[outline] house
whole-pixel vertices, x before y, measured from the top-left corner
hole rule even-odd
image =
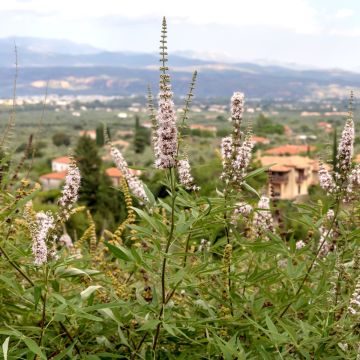
[[[319,128],[323,130],[327,133],[329,133],[333,131],[332,125],[329,123],[325,122],[321,121],[323,122],[318,122],[317,125]]]
[[[123,177],[122,172],[118,169],[114,167],[112,167],[105,170],[106,175],[109,176],[112,181],[113,185],[117,187],[120,185],[121,178]],[[135,175],[136,176],[140,176],[142,172],[140,170],[130,169],[129,169],[131,174]]]
[[[288,125],[284,125],[283,127],[284,129],[284,133],[286,136],[291,137],[293,135],[293,131],[292,130]]]
[[[152,125],[153,126],[151,122],[144,122],[140,125],[143,127],[148,129],[152,129]]]
[[[51,167],[53,172],[61,172],[66,171],[68,170],[71,163],[71,159],[68,157],[62,156],[64,157],[59,157],[52,160],[51,163]]]
[[[132,130],[120,130],[116,132],[116,135],[119,137],[125,137],[123,138],[132,137],[134,135],[134,131]]]
[[[315,146],[305,145],[282,145],[284,146],[275,147],[267,150],[264,152],[268,155],[276,155],[280,156],[293,155],[298,155],[314,151],[316,148]]]
[[[190,130],[198,130],[202,132],[209,132],[215,134],[216,134],[217,130],[216,126],[205,125],[201,124],[192,124],[189,126]]]
[[[296,155],[294,156],[264,156],[259,159],[262,166],[271,166],[268,171],[269,181],[267,187],[267,195],[271,194],[277,198],[282,199],[293,199],[299,196],[308,194],[308,189],[310,186],[318,183],[318,163],[316,160],[306,157]]]
[[[113,145],[117,145],[119,148],[124,149],[125,149],[130,146],[130,143],[128,141],[119,139],[120,140],[113,141],[112,143]]]
[[[79,136],[86,136],[94,140],[96,140],[96,131],[94,130],[83,130],[79,131]]]
[[[305,117],[320,116],[321,116],[321,113],[319,112],[313,112],[303,111],[300,116]]]
[[[251,138],[254,144],[262,144],[266,145],[270,143],[270,140],[268,138],[257,136],[252,136]]]
[[[42,186],[44,190],[55,189],[59,188],[62,183],[64,182],[67,172],[67,170],[63,171],[61,171],[49,173],[47,174],[41,175],[39,179]]]

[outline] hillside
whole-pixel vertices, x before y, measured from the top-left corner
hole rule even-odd
[[[49,81],[49,92],[59,94],[82,94],[121,95],[144,94],[149,83],[155,87],[157,82],[158,55],[154,54],[105,51],[81,44],[77,44],[63,40],[48,40],[32,38],[17,38],[19,71],[18,84],[18,95],[44,94],[47,81]],[[309,98],[318,99],[347,96],[349,88],[360,88],[360,74],[341,70],[301,70],[280,66],[265,66],[252,63],[224,63],[197,59],[176,55],[170,57],[169,65],[172,71],[174,88],[179,94],[185,94],[193,70],[198,69],[200,79],[196,94],[200,97],[227,97],[236,89],[242,89],[251,98],[271,98],[300,99]],[[11,95],[13,81],[14,41],[9,39],[0,39],[0,79],[1,83],[0,96],[7,97]]]

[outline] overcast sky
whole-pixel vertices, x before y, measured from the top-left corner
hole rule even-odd
[[[284,64],[289,63],[327,68],[342,68],[360,71],[360,0],[208,0],[80,0],[13,0],[0,2],[0,37],[30,36],[71,40],[77,42],[86,43],[103,49],[112,50],[144,52],[157,52],[162,15],[168,18],[169,37],[169,51],[194,51],[205,57],[215,56],[230,60],[243,61],[261,61]]]

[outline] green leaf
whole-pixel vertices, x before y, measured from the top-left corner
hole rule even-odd
[[[148,320],[141,326],[139,330],[143,331],[152,330],[156,329],[156,328],[161,321],[156,319],[152,319]]]
[[[55,274],[60,275],[58,276],[62,277],[83,276],[85,276],[84,275],[88,277],[93,274],[98,274],[99,272],[100,271],[90,269],[86,269],[70,268],[58,268],[55,272]]]
[[[11,336],[7,337],[2,345],[2,348],[4,360],[7,360],[8,356],[8,349],[10,337]]]
[[[156,202],[155,198],[153,194],[149,189],[145,183],[143,183],[143,188],[144,186],[145,193],[147,196],[149,200],[150,206],[154,206]]]
[[[31,352],[32,352],[37,355],[42,359],[46,360],[47,358],[41,350],[41,349],[37,344],[36,342],[31,339],[27,337],[22,337],[22,339]]]
[[[41,293],[42,289],[40,286],[35,286],[34,289],[34,300],[35,310],[37,310],[37,306],[41,297]]]
[[[252,178],[267,171],[272,166],[276,164],[271,164],[264,167],[262,167],[252,171],[245,176],[244,179],[245,180]]]
[[[80,294],[82,300],[86,300],[90,295],[98,289],[103,287],[100,285],[92,285],[94,286],[89,286],[87,289],[83,290]]]
[[[243,186],[244,188],[251,193],[256,195],[258,199],[259,198],[260,200],[260,196],[258,192],[248,184],[245,182],[244,181]]]
[[[115,257],[121,259],[125,261],[129,261],[131,260],[129,256],[126,254],[127,250],[125,253],[123,246],[121,249],[119,246],[115,246],[107,242],[105,244],[113,254]]]
[[[175,337],[178,336],[174,333],[176,332],[174,331],[176,328],[168,324],[164,323],[163,324],[164,330],[168,332],[171,335]]]

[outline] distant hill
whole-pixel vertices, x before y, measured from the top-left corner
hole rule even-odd
[[[18,50],[19,75],[18,80],[18,94],[23,95],[43,94],[49,79],[49,93],[70,94],[129,95],[146,93],[147,83],[157,87],[159,59],[157,54],[104,51],[84,44],[78,44],[65,40],[51,40],[32,38],[15,38]],[[301,70],[280,66],[249,63],[223,63],[211,60],[207,61],[179,55],[170,55],[169,64],[171,68],[174,88],[178,94],[186,94],[192,71],[196,68],[199,72],[199,79],[196,89],[196,95],[200,97],[228,97],[236,90],[242,90],[250,97],[271,99],[278,98],[290,99],[311,98],[317,99],[348,96],[349,89],[360,89],[360,74],[339,70]],[[14,39],[0,39],[0,97],[10,97],[13,82],[14,46]]]

